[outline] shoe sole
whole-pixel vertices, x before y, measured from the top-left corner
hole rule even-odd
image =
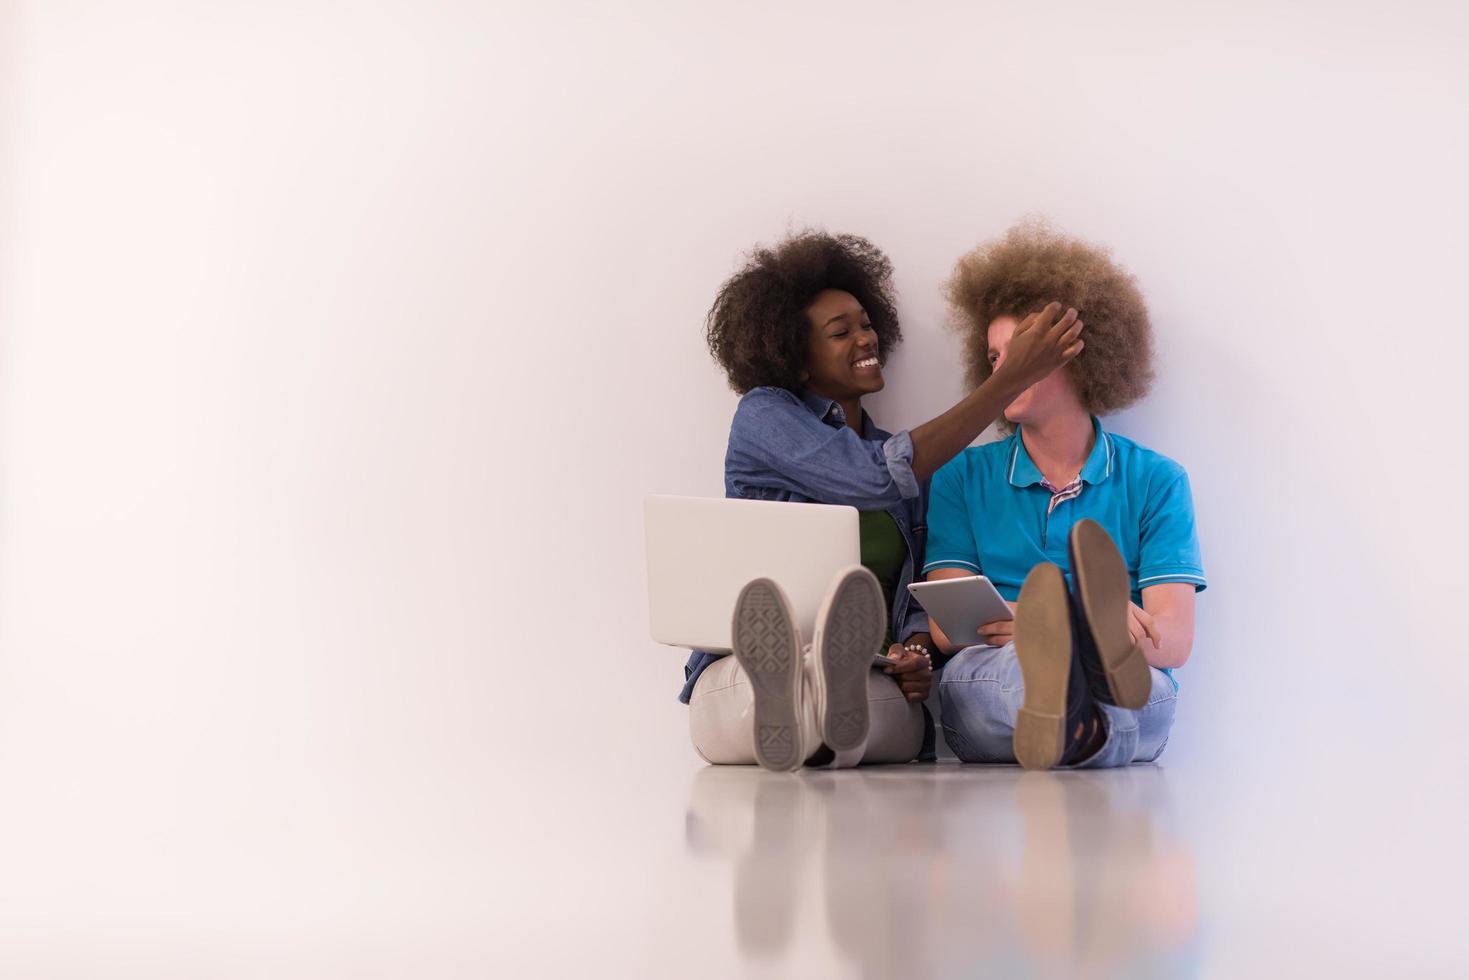
[[[868,679],[873,655],[880,652],[886,625],[886,610],[881,587],[869,570],[857,567],[844,572],[829,592],[818,614],[813,643],[815,670],[822,694],[818,703],[824,706],[820,722],[823,741],[834,752],[853,750],[863,744],[869,732]]]
[[[799,703],[800,649],[798,635],[788,601],[779,586],[769,579],[755,579],[742,588],[736,601],[733,620],[733,654],[748,676],[754,695],[753,728],[756,761],[765,769],[784,772],[798,769],[804,760],[798,721]]]
[[[1151,674],[1142,648],[1132,641],[1128,626],[1127,612],[1131,597],[1129,576],[1123,558],[1107,532],[1096,522],[1084,518],[1072,530],[1072,572],[1084,616],[1083,627],[1089,630],[1115,704],[1126,709],[1137,710],[1145,707],[1151,694]]]
[[[1024,683],[1024,703],[1018,714],[1013,735],[1013,750],[1019,764],[1028,770],[1047,770],[1058,764],[1064,751],[1068,683],[1072,660],[1072,636],[1066,584],[1061,570],[1052,563],[1035,566],[1026,579],[1019,595],[1014,630],[1014,641]]]

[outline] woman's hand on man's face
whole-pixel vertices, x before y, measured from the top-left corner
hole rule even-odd
[[[902,644],[895,643],[890,646],[886,656],[896,663],[883,670],[896,681],[906,700],[911,703],[925,700],[930,692],[932,680],[931,658],[925,654],[905,649]]]
[[[1013,332],[1002,362],[995,371],[1014,381],[1016,394],[1047,376],[1079,354],[1085,345],[1080,336],[1084,325],[1074,307],[1063,314],[1060,303],[1051,302],[1041,312],[1028,315]]]

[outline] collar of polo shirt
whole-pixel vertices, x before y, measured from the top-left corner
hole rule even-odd
[[[1095,437],[1094,445],[1080,473],[1083,483],[1098,484],[1109,478],[1112,473],[1114,453],[1112,443],[1097,417],[1091,416]],[[1021,487],[1041,484],[1043,477],[1026,450],[1021,434],[1022,426],[1017,426],[1013,436],[1008,480],[1012,486]]]

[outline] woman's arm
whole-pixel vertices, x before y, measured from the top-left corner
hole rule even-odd
[[[920,483],[970,444],[1025,389],[1067,362],[1083,348],[1074,309],[1058,319],[1060,305],[1053,303],[1040,314],[1032,314],[1014,334],[1003,366],[972,393],[944,414],[909,431],[900,431],[883,443],[864,440],[847,426],[826,426],[791,392],[780,389],[753,389],[743,397],[731,429],[725,476],[730,490],[737,496],[760,497],[762,491],[793,492],[825,503],[849,505],[865,510],[885,508],[921,494]]]
[[[1074,308],[1061,315],[1061,304],[1053,302],[1039,313],[1028,316],[1016,330],[1003,363],[983,384],[950,410],[910,431],[913,444],[912,472],[919,481],[927,478],[974,441],[983,430],[1000,417],[1006,406],[1028,388],[1071,360],[1085,346],[1080,337],[1083,326]]]
[[[742,398],[732,423],[725,463],[726,490],[730,495],[755,499],[779,499],[781,493],[795,493],[820,502],[852,506],[862,510],[881,510],[920,495],[921,489],[911,470],[912,447],[908,432],[899,432],[884,442],[864,440],[847,425],[826,425],[796,394],[785,389],[756,388]]]

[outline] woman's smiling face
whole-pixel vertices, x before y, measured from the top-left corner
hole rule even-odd
[[[879,340],[864,309],[852,294],[829,288],[818,294],[806,311],[811,329],[806,368],[806,383],[814,390],[831,399],[841,400],[881,391],[884,385],[880,361]]]

